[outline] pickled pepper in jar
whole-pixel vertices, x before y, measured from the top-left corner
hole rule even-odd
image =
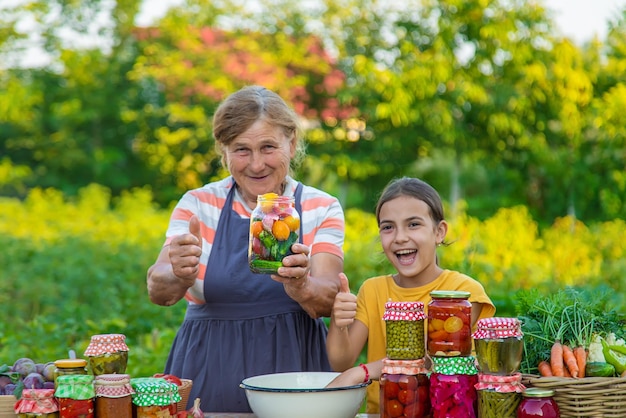
[[[464,357],[432,357],[432,372],[430,376],[430,398],[432,406],[432,418],[477,418],[477,392],[475,386],[478,382],[477,370],[475,364],[475,359],[472,355]]]
[[[257,204],[250,217],[250,231],[249,238],[248,259],[250,270],[255,273],[270,274],[276,274],[279,267],[281,267],[283,258],[291,254],[291,246],[298,241],[300,233],[300,216],[295,207],[295,198],[291,196],[280,196],[274,193],[269,193],[262,195],[258,195]]]
[[[471,327],[471,312],[472,306],[469,301],[470,293],[463,291],[450,291],[442,290],[430,292],[431,300],[428,305],[428,318],[427,349],[429,356],[470,356],[472,348]]]
[[[97,418],[132,418],[132,395],[134,392],[130,383],[130,376],[127,374],[105,374],[95,377],[94,384],[96,396],[95,403],[95,414]]]
[[[121,334],[101,334],[91,336],[90,343],[85,351],[84,355],[88,357],[89,368],[94,376],[105,374],[124,374],[126,370],[128,359],[128,353],[129,349],[125,342],[125,335]]]
[[[522,361],[524,344],[520,321],[516,318],[493,317],[480,319],[476,325],[477,329],[472,335],[474,342],[478,364],[482,373],[497,375],[510,375],[518,372]]]
[[[430,417],[431,409],[428,372],[424,359],[410,360],[393,360],[386,358],[383,362],[383,366],[380,379],[380,417],[399,417],[422,418]]]
[[[59,404],[59,414],[60,418],[94,418],[94,404],[95,392],[93,382],[94,377],[91,375],[66,375],[57,377],[55,396],[58,400]]]
[[[479,373],[476,386],[478,399],[478,417],[483,418],[517,418],[517,410],[522,398],[521,394],[525,388],[521,382],[522,378],[521,373],[516,373],[509,376],[482,374]]]
[[[386,354],[389,359],[396,360],[402,360],[419,359],[425,356],[424,318],[425,320],[424,305],[422,302],[387,302],[385,305],[385,312],[383,317],[386,325]]]
[[[135,411],[134,418],[167,418],[174,417],[177,412],[177,404],[182,398],[179,393],[178,386],[161,378],[146,377],[144,378],[131,378],[131,385],[135,393],[131,396]]]
[[[59,418],[59,405],[57,400],[54,396],[55,389],[23,389],[21,398],[14,404],[14,411],[18,418]]]

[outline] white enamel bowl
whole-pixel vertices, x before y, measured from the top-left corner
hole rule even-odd
[[[366,389],[369,383],[363,383],[353,386],[330,388],[324,387],[340,373],[332,372],[289,372],[255,376],[244,379],[239,386],[246,391],[247,399],[254,414],[259,418],[354,418],[359,411],[365,397]]]

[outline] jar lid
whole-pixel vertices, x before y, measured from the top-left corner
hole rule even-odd
[[[468,299],[472,293],[465,291],[442,290],[436,290],[430,292],[431,299],[432,298],[458,299],[456,298],[464,299]]]
[[[476,339],[497,338],[518,337],[523,336],[523,332],[521,330],[521,324],[518,318],[510,317],[512,318],[502,317],[492,317],[490,318],[483,318],[477,321],[476,326],[477,328],[472,337]]]
[[[178,386],[174,383],[169,382],[162,378],[144,377],[142,378],[131,378],[131,385],[135,392],[133,395],[133,403],[138,406],[167,406],[179,402],[182,398],[179,393]]]
[[[383,320],[404,320],[408,321],[421,320],[425,319],[424,306],[423,302],[387,302],[385,305],[385,312],[383,316]]]
[[[433,363],[433,372],[446,375],[455,375],[459,374],[468,375],[474,375],[478,374],[475,357],[471,356],[458,356],[456,357],[432,357],[431,359]]]
[[[94,383],[96,396],[111,398],[117,398],[132,395],[134,391],[130,383],[130,375],[126,374],[103,374],[95,377]]]
[[[60,398],[69,398],[79,400],[83,400],[90,399],[95,397],[95,393],[93,381],[94,377],[91,375],[82,375],[78,374],[76,375],[66,375],[58,376],[56,380],[56,386],[55,397]]]
[[[57,412],[59,409],[58,400],[54,397],[55,389],[23,389],[22,396],[14,405],[14,410],[15,414],[31,413],[40,414],[45,414]]]
[[[528,397],[540,398],[551,397],[554,395],[554,390],[541,388],[531,387],[533,388],[528,388],[526,389],[522,392],[523,396]]]
[[[87,360],[83,359],[59,359],[61,360],[56,360],[54,363],[57,368],[76,368],[85,367],[87,364]]]
[[[504,376],[478,373],[478,383],[474,386],[478,390],[492,390],[501,393],[508,393],[515,392],[520,393],[524,391],[525,387],[522,383],[522,374],[518,372],[511,375],[502,375]]]
[[[383,367],[381,373],[392,374],[414,375],[421,374],[427,374],[429,371],[423,358],[410,360],[392,360],[388,358],[383,358]]]
[[[122,351],[129,351],[129,349],[125,342],[125,335],[121,334],[102,334],[98,335],[93,335],[89,345],[85,351],[84,356],[96,356],[109,353],[114,353]]]

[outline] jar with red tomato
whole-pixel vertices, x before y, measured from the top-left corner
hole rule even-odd
[[[470,356],[472,349],[471,326],[471,302],[469,302],[470,293],[463,291],[451,291],[441,290],[430,292],[431,300],[428,305],[427,353],[431,356]]]
[[[517,410],[517,418],[560,418],[560,411],[557,403],[554,398],[554,391],[549,389],[537,388],[527,388],[522,393],[523,398]]]
[[[257,204],[250,217],[250,231],[249,238],[248,259],[250,270],[255,273],[268,274],[275,274],[282,265],[283,258],[291,254],[291,246],[299,240],[300,216],[295,207],[295,198],[291,196],[280,196],[274,193],[269,193],[262,195],[258,195]]]
[[[162,378],[146,377],[141,378],[131,378],[131,385],[134,391],[132,398],[134,409],[133,417],[138,418],[169,418],[174,417],[177,413],[177,403],[182,399],[179,393],[178,386],[174,383],[169,382]]]
[[[432,372],[430,376],[430,399],[432,406],[432,418],[477,418],[477,391],[475,386],[478,382],[478,373],[473,355],[462,357],[432,357]]]
[[[380,385],[380,418],[389,418],[403,417],[410,418],[423,418],[430,417],[431,409],[428,372],[424,359],[406,360],[393,360],[386,358],[383,361],[383,367],[379,381]]]
[[[60,418],[95,418],[94,409],[95,390],[93,382],[94,378],[93,375],[62,375],[57,377],[55,395],[59,403],[59,414]]]

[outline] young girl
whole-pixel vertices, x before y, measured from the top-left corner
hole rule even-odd
[[[382,360],[386,354],[385,325],[383,319],[386,301],[422,301],[426,309],[430,299],[430,292],[434,290],[449,290],[470,291],[472,306],[472,326],[480,318],[494,316],[495,307],[480,283],[470,277],[459,272],[444,269],[437,264],[436,246],[443,245],[448,226],[444,218],[442,202],[436,190],[426,183],[418,179],[405,177],[391,181],[384,190],[376,206],[376,213],[381,243],[385,254],[396,269],[397,273],[367,279],[360,288],[357,297],[351,293],[345,273],[340,274],[341,288],[334,301],[327,341],[327,349],[330,362],[334,370],[345,372],[332,382],[332,386],[352,385],[369,379],[378,380],[382,369]],[[367,389],[367,413],[379,413],[379,385],[375,380]],[[367,364],[353,367],[367,342]]]

